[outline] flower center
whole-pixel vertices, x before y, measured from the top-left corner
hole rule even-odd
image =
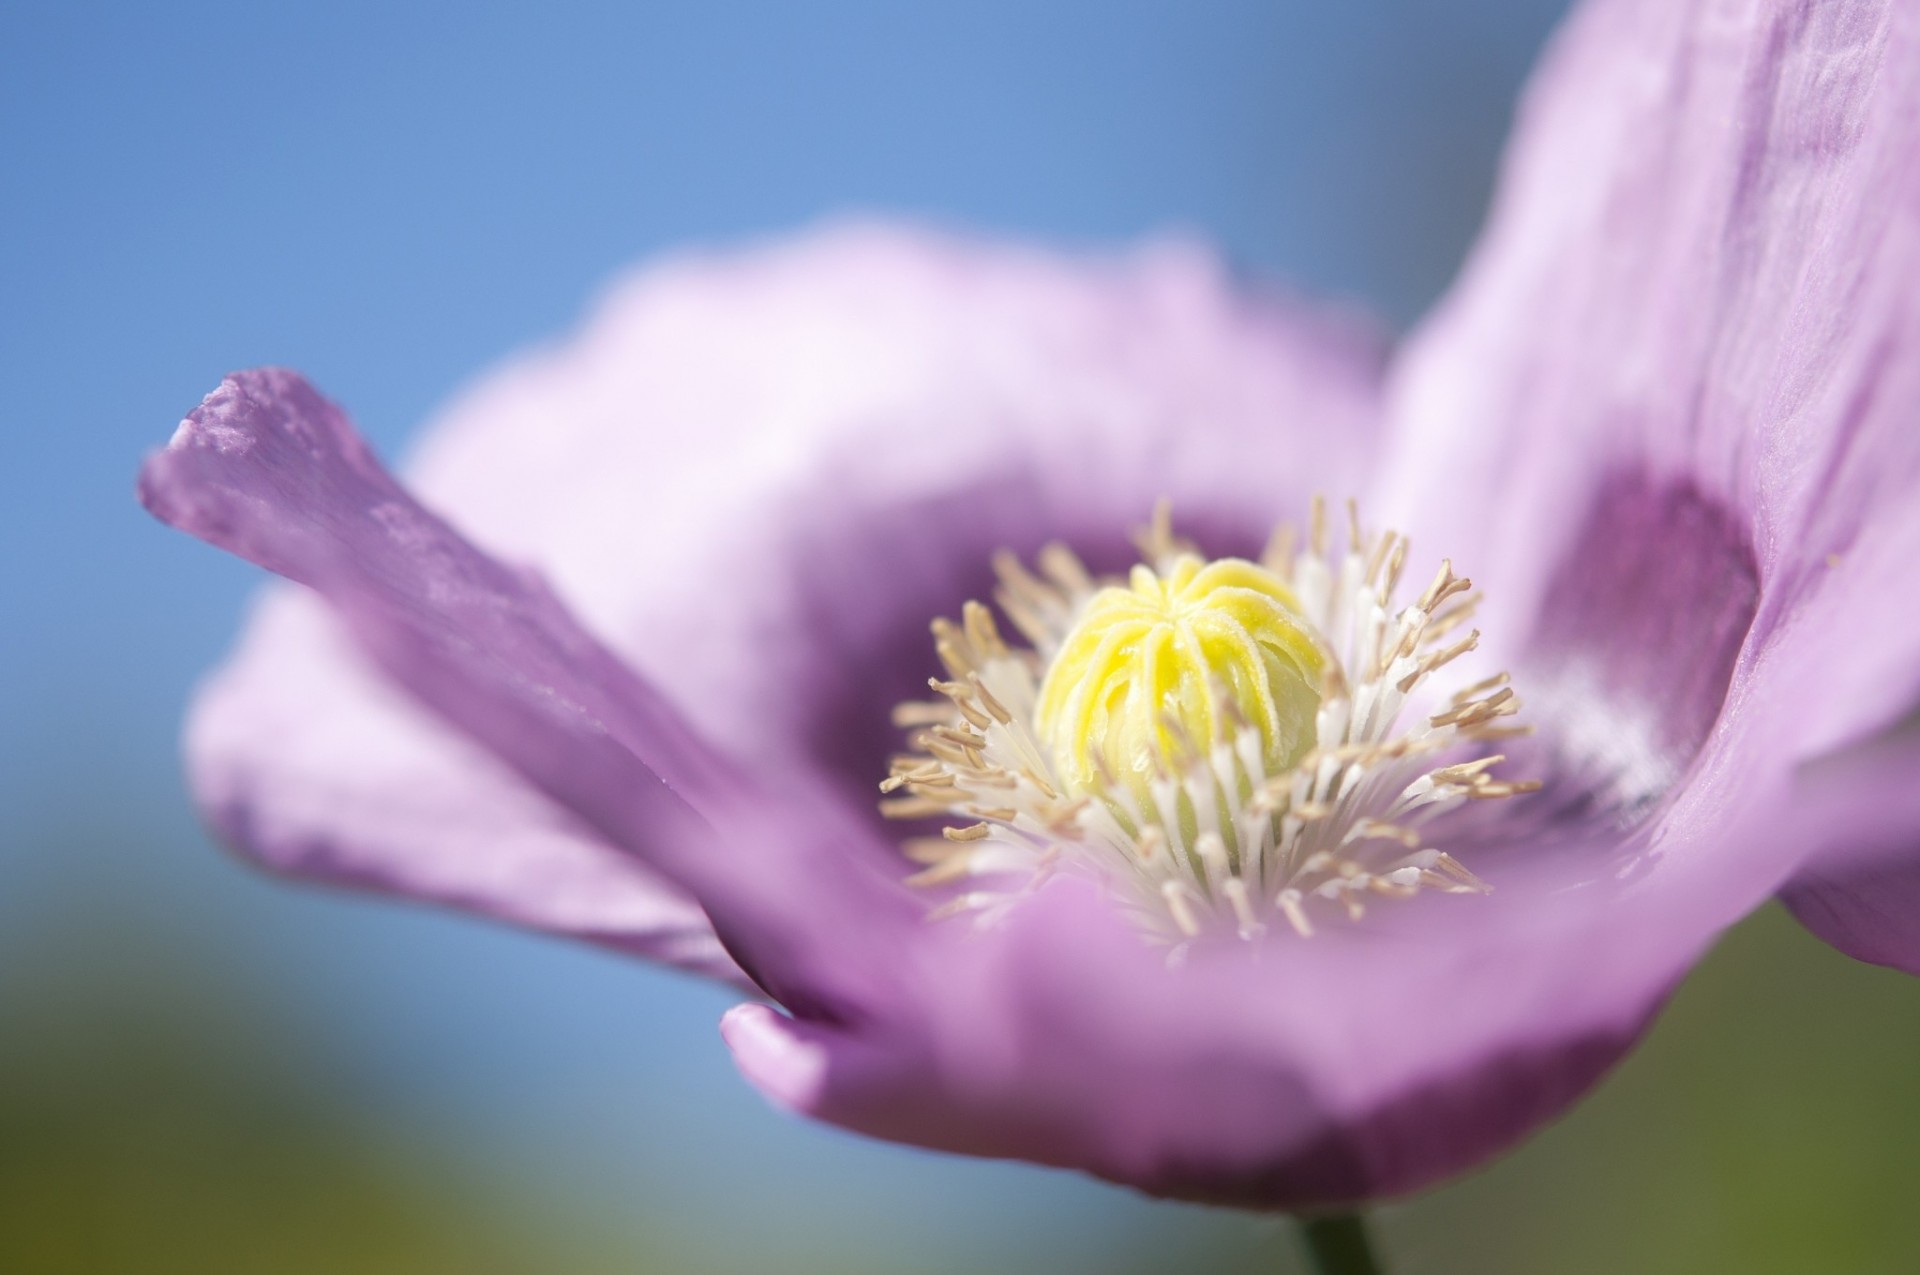
[[[1152,808],[1151,780],[1206,744],[1249,727],[1257,734],[1261,767],[1272,774],[1289,768],[1312,746],[1323,659],[1305,625],[1292,591],[1270,571],[1239,558],[1205,562],[1193,554],[1178,554],[1164,576],[1143,564],[1133,568],[1126,585],[1103,587],[1090,598],[1053,659],[1039,690],[1033,726],[1069,792],[1104,796],[1124,784],[1143,808]]]
[[[1082,872],[1106,881],[1148,934],[1177,945],[1217,930],[1252,939],[1276,917],[1304,937],[1327,908],[1357,920],[1371,899],[1405,897],[1426,889],[1459,895],[1488,888],[1438,844],[1437,818],[1473,799],[1507,797],[1539,785],[1493,778],[1491,742],[1526,730],[1510,722],[1519,705],[1503,673],[1439,696],[1430,680],[1477,646],[1478,632],[1455,639],[1478,599],[1447,563],[1411,604],[1396,603],[1408,543],[1395,533],[1364,535],[1351,508],[1345,550],[1335,551],[1318,500],[1306,545],[1296,553],[1291,529],[1278,530],[1260,561],[1208,560],[1173,534],[1163,505],[1139,539],[1145,561],[1123,581],[1098,580],[1063,546],[1042,549],[1036,574],[1005,553],[996,559],[999,605],[1032,646],[1009,645],[986,606],[968,602],[960,623],[934,621],[935,646],[949,678],[930,682],[940,701],[903,703],[894,714],[916,750],[896,758],[881,808],[889,817],[969,820],[905,842],[905,854],[926,866],[909,881],[950,892],[934,913],[975,912],[988,923],[1055,872]]]

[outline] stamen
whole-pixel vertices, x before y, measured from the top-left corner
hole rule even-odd
[[[934,647],[947,676],[929,680],[937,701],[902,703],[892,714],[914,749],[891,760],[880,811],[891,819],[956,818],[939,836],[907,839],[912,885],[937,890],[972,882],[934,908],[935,917],[971,913],[988,925],[1056,870],[1084,872],[1108,881],[1152,936],[1178,950],[1214,932],[1251,940],[1274,929],[1311,938],[1319,912],[1361,920],[1368,899],[1403,900],[1423,891],[1479,895],[1490,887],[1427,839],[1436,819],[1468,803],[1536,791],[1538,781],[1495,778],[1502,754],[1460,757],[1462,750],[1526,732],[1512,719],[1520,704],[1504,672],[1438,696],[1427,683],[1479,647],[1478,630],[1456,637],[1480,599],[1445,560],[1415,601],[1394,610],[1409,551],[1404,535],[1367,535],[1354,502],[1346,502],[1345,549],[1336,552],[1324,501],[1314,500],[1304,541],[1291,526],[1276,527],[1258,561],[1206,558],[1175,532],[1164,500],[1135,538],[1144,560],[1125,580],[1096,579],[1069,549],[1049,544],[1030,570],[1009,553],[994,555],[999,609],[1030,646],[1010,645],[989,608],[969,601],[957,621],[933,621]]]

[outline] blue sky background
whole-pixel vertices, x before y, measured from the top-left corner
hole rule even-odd
[[[1068,244],[1106,244],[1174,227],[1211,238],[1248,272],[1363,302],[1404,325],[1442,289],[1478,223],[1514,93],[1561,6],[1546,0],[1427,3],[870,3],[502,4],[13,4],[0,14],[0,377],[6,412],[0,481],[0,980],[88,989],[54,997],[79,1005],[184,1005],[182,987],[217,988],[248,1012],[199,1039],[215,1055],[257,1032],[299,1042],[288,1082],[340,1119],[398,1146],[446,1153],[553,1233],[629,1222],[685,1249],[676,1269],[747,1269],[765,1243],[786,1243],[829,1270],[843,1253],[911,1255],[877,1268],[1109,1270],[1198,1243],[1255,1246],[1265,1225],[1146,1202],[1064,1174],[940,1159],[805,1127],[770,1113],[733,1073],[713,1028],[726,996],[647,968],[458,918],[266,882],[209,847],[179,792],[173,738],[188,688],[228,642],[256,572],[149,522],[130,495],[137,462],[227,369],[272,361],[299,366],[348,407],[388,455],[453,388],[515,347],[563,331],[618,268],[674,245],[766,234],[845,210],[894,212]]]

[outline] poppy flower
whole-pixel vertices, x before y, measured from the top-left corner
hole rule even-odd
[[[223,839],[278,871],[458,906],[688,968],[744,990],[721,1028],[746,1078],[781,1106],[881,1138],[1080,1169],[1157,1194],[1296,1211],[1411,1191],[1487,1158],[1562,1111],[1625,1053],[1715,935],[1773,895],[1843,951],[1920,973],[1920,742],[1902,722],[1920,700],[1920,632],[1909,596],[1920,547],[1920,16],[1911,4],[1597,0],[1560,33],[1525,99],[1489,226],[1451,295],[1393,352],[1357,321],[1240,285],[1189,243],[1092,258],[870,223],[650,266],[618,286],[580,333],[491,374],[430,428],[402,483],[384,471],[339,411],[291,371],[230,376],[146,465],[140,495],[160,519],[283,575],[194,707],[186,741],[193,792]]]

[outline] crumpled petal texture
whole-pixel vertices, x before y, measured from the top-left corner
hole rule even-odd
[[[492,754],[424,711],[377,674],[314,595],[281,587],[262,599],[240,650],[200,692],[185,740],[201,807],[222,838],[280,872],[491,912],[516,923],[572,935],[723,978],[739,978],[698,905],[631,856],[610,845],[558,805],[539,796]]]
[[[719,744],[827,781],[870,810],[874,769],[898,742],[887,713],[902,697],[925,693],[927,622],[990,587],[989,555],[1002,547],[1029,554],[1051,538],[1115,560],[1127,554],[1127,532],[1162,495],[1218,536],[1256,549],[1275,518],[1299,510],[1326,483],[1350,491],[1371,455],[1381,345],[1367,327],[1232,290],[1218,262],[1199,248],[1172,240],[1119,258],[1074,258],[896,227],[854,223],[737,254],[686,256],[643,271],[613,291],[579,339],[505,369],[464,397],[430,433],[411,476],[422,497],[509,559],[536,564],[613,648],[671,688],[693,717]]]
[[[590,626],[637,667],[653,671],[709,734],[764,766],[820,777],[870,814],[873,778],[894,740],[887,709],[924,684],[927,619],[979,594],[991,550],[1077,534],[1117,538],[1160,493],[1171,492],[1249,541],[1326,471],[1356,482],[1370,429],[1380,345],[1357,322],[1320,320],[1230,291],[1218,266],[1198,249],[1171,243],[1123,259],[1079,261],[884,225],[848,225],[743,253],[687,257],[642,271],[613,292],[578,339],[512,363],[472,390],[427,434],[411,486],[486,546],[543,571]],[[275,596],[197,705],[187,747],[195,791],[225,840],[283,870],[467,906],[519,922],[595,938],[705,972],[731,972],[696,904],[385,684],[317,606]],[[1292,477],[1270,486],[1229,461],[1253,451]],[[1239,490],[1216,489],[1215,472],[1239,476]]]
[[[1747,534],[1769,593],[1756,637],[1806,645],[1792,656],[1801,714],[1791,747],[1811,758],[1890,722],[1920,693],[1920,663],[1911,644],[1887,639],[1851,645],[1850,627],[1799,617],[1846,612],[1855,625],[1887,629],[1908,623],[1911,552],[1920,540],[1920,438],[1912,407],[1920,390],[1915,279],[1920,277],[1920,171],[1910,162],[1920,133],[1920,39],[1911,5],[1880,3],[1678,3],[1622,0],[1585,6],[1557,41],[1525,102],[1493,215],[1461,282],[1395,367],[1390,388],[1394,435],[1386,451],[1385,502],[1468,562],[1489,589],[1489,633],[1525,634],[1600,487],[1609,482],[1687,488],[1731,512]]]
[[[235,394],[258,396],[248,419],[293,429],[334,410],[279,372],[235,380],[149,468],[149,503],[166,519],[320,588],[345,626],[279,598],[200,706],[191,740],[198,793],[230,840],[287,869],[441,899],[735,977],[720,942],[776,1003],[742,1005],[722,1025],[746,1077],[781,1105],[887,1139],[1080,1168],[1156,1193],[1277,1209],[1338,1205],[1414,1189],[1485,1159],[1565,1108],[1634,1042],[1675,982],[1717,933],[1781,888],[1809,926],[1865,958],[1920,969],[1919,810],[1867,799],[1909,760],[1869,741],[1920,697],[1920,643],[1903,590],[1920,547],[1920,169],[1920,11],[1911,4],[1600,0],[1570,23],[1529,94],[1489,232],[1457,291],[1411,343],[1380,394],[1378,347],[1360,330],[1233,293],[1207,258],[1179,245],[1096,262],[869,225],[653,268],[619,288],[577,340],[527,357],[473,390],[431,433],[412,473],[427,536],[383,536],[388,481],[336,434],[341,497],[212,451]],[[1419,899],[1308,941],[1198,948],[1171,970],[1084,881],[1055,880],[991,931],[920,923],[871,800],[894,736],[886,711],[931,673],[924,623],[986,590],[988,553],[1061,539],[1106,565],[1158,496],[1213,551],[1244,551],[1316,490],[1355,494],[1486,586],[1488,651],[1536,695],[1538,797],[1466,825],[1492,897]],[[502,562],[538,568],[552,594],[520,581]]]
[[[494,559],[416,501],[386,473],[340,411],[295,372],[261,369],[229,376],[183,423],[166,449],[150,458],[141,475],[140,498],[157,517],[317,591],[343,620],[361,647],[392,681],[622,849],[642,857],[700,900],[722,941],[762,987],[778,992],[789,1005],[825,1006],[847,1001],[856,985],[882,978],[837,953],[833,939],[853,931],[881,944],[912,922],[896,879],[880,876],[880,862],[814,848],[753,861],[728,852],[729,842],[762,832],[773,789],[743,761],[716,754],[654,686],[596,640],[538,575]],[[841,826],[839,812],[788,788],[782,810],[832,845]],[[812,891],[809,909],[791,906]]]
[[[991,955],[938,961],[902,1040],[739,1010],[728,1033],[747,1073],[778,1101],[867,1130],[944,1146],[1075,1164],[1155,1191],[1259,1205],[1334,1204],[1413,1189],[1480,1159],[1558,1111],[1628,1046],[1701,947],[1812,861],[1854,846],[1914,846],[1912,812],[1828,798],[1848,786],[1805,769],[1877,729],[1913,703],[1920,656],[1896,572],[1920,551],[1915,415],[1916,148],[1920,55],[1912,6],[1625,3],[1589,5],[1565,34],[1530,96],[1493,226],[1466,278],[1392,375],[1380,492],[1421,543],[1446,549],[1490,587],[1486,631],[1507,637],[1497,654],[1540,683],[1538,763],[1553,783],[1518,829],[1501,828],[1496,901],[1466,917],[1443,902],[1355,935],[1267,952],[1260,972],[1208,958],[1168,979],[1128,965],[1087,916],[1049,900],[1017,913]],[[1920,917],[1826,894],[1814,876],[1790,897],[1818,929],[1882,960]]]
[[[1913,566],[1920,546],[1920,202],[1920,16],[1911,4],[1621,1],[1586,5],[1560,36],[1524,106],[1492,219],[1460,285],[1393,370],[1384,505],[1440,537],[1488,588],[1487,632],[1532,637],[1509,661],[1541,710],[1570,700],[1569,723],[1605,721],[1607,731],[1563,730],[1559,743],[1582,753],[1635,754],[1621,770],[1679,779],[1673,751],[1646,743],[1689,704],[1710,704],[1706,725],[1766,733],[1775,755],[1811,765],[1884,729],[1920,700],[1920,643],[1914,640]],[[1752,555],[1753,615],[1722,695],[1699,695],[1704,667],[1722,658],[1738,571],[1713,572],[1711,591],[1680,596],[1686,565],[1656,565],[1684,540],[1633,511],[1665,491],[1667,505],[1719,509]],[[1866,809],[1839,807],[1818,848],[1794,896],[1801,915],[1823,914],[1820,931],[1848,951],[1847,907],[1819,908],[1859,848],[1847,825],[1878,846],[1885,838]],[[1594,524],[1644,557],[1643,583],[1580,608],[1593,623],[1567,624],[1566,595],[1591,597],[1592,556],[1573,543]],[[1898,963],[1920,964],[1920,909],[1879,915],[1869,946]]]

